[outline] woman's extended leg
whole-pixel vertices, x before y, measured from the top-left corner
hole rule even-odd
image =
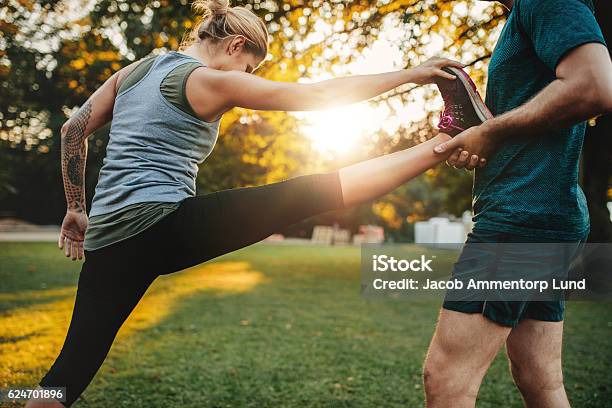
[[[434,154],[433,147],[440,143],[452,139],[448,135],[440,134],[435,137],[414,147],[359,163],[340,169],[339,173],[344,203],[346,207],[360,204],[377,198],[391,191],[407,181],[413,178],[446,159],[446,155]]]
[[[164,269],[168,273],[194,265],[257,242],[276,232],[304,219],[327,211],[340,209],[360,204],[380,197],[446,159],[446,155],[438,155],[433,152],[433,146],[449,139],[449,136],[441,134],[430,140],[411,148],[349,166],[332,173],[297,177],[286,181],[255,187],[226,190],[185,200],[177,211],[170,216],[173,220],[173,231],[168,233],[175,238],[167,251],[171,255],[170,262]]]

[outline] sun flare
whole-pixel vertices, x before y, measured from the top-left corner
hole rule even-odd
[[[374,104],[366,102],[320,111],[295,114],[304,121],[301,129],[320,153],[327,155],[343,155],[353,151],[368,142],[368,138],[381,130],[390,133],[397,132],[398,128],[411,117],[417,118],[425,116],[419,112],[415,112],[415,107],[404,106],[396,100],[389,103]],[[397,44],[397,39],[405,35],[403,31],[391,27],[383,33],[353,61],[345,66],[334,66],[332,72],[321,72],[303,82],[320,81],[343,75],[356,75],[380,73],[401,69],[405,64],[404,57]]]
[[[305,114],[303,130],[306,136],[310,138],[315,148],[320,152],[337,153],[345,153],[356,148],[360,142],[364,141],[367,135],[377,131],[388,114],[384,109],[374,108],[364,103]]]

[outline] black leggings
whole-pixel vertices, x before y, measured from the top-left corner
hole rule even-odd
[[[145,231],[131,238],[92,252],[88,252],[79,277],[77,294],[70,326],[61,352],[53,365],[39,384],[44,387],[66,387],[67,398],[64,405],[68,407],[74,402],[89,384],[103,362],[119,329],[157,276],[182,270],[254,243],[292,224],[314,215],[344,207],[338,172],[299,177],[278,183],[257,187],[228,190],[186,199],[178,209]]]

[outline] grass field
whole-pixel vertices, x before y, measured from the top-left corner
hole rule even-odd
[[[104,365],[75,407],[412,407],[423,406],[421,366],[440,306],[438,301],[366,301],[359,294],[359,247],[307,247],[258,245],[182,272],[157,280],[121,331]],[[50,365],[61,346],[71,313],[80,264],[65,260],[51,242],[22,244],[0,244],[0,387],[34,385]],[[571,303],[567,309],[564,365],[567,391],[575,407],[612,407],[612,306],[608,303]],[[511,381],[504,357],[501,352],[485,379],[478,400],[478,407],[521,407],[521,400]]]

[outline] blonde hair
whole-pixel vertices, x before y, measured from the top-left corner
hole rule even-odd
[[[193,10],[201,16],[195,27],[181,43],[181,48],[183,49],[197,41],[208,39],[215,42],[238,35],[245,37],[246,41],[245,49],[250,52],[259,57],[266,57],[268,50],[268,32],[264,23],[259,17],[249,10],[243,7],[230,7],[229,0],[195,0],[192,5]]]

